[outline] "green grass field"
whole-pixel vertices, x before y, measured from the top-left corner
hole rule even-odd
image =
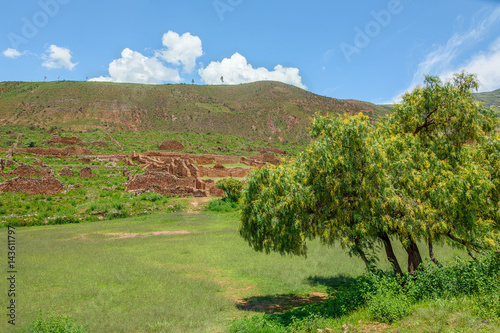
[[[66,225],[26,227],[16,229],[16,258],[17,270],[16,283],[17,325],[13,330],[4,318],[0,323],[0,332],[26,332],[41,308],[44,313],[52,311],[69,316],[75,323],[88,326],[89,332],[226,332],[234,320],[259,314],[236,306],[242,299],[252,304],[262,302],[267,303],[297,296],[326,291],[326,284],[363,273],[364,269],[362,261],[348,256],[341,249],[324,247],[315,242],[310,243],[309,258],[283,257],[277,254],[255,253],[238,234],[238,213],[219,214],[202,211],[197,213],[176,213],[152,215],[108,221]],[[449,258],[460,253],[454,249],[437,248],[436,255],[441,259]],[[4,310],[6,302],[7,279],[2,277],[0,286]],[[1,228],[0,249],[7,249],[7,228]]]

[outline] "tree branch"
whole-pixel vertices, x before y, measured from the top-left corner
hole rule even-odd
[[[471,249],[475,251],[477,253],[482,253],[474,247],[471,243],[456,237],[451,234],[451,231],[446,234],[450,239],[451,239],[465,246],[468,250]]]

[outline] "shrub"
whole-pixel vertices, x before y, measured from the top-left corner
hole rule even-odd
[[[206,208],[207,210],[215,212],[229,212],[234,211],[239,209],[239,207],[238,203],[228,198],[224,198],[220,199],[214,199],[210,201]]]
[[[112,220],[110,219],[123,218],[128,217],[129,213],[128,214],[128,210],[124,209],[123,210],[114,208],[107,211],[105,216],[106,218],[107,219]]]
[[[53,314],[49,315],[49,317],[44,320],[41,309],[36,320],[32,325],[29,331],[31,333],[87,333],[87,328],[83,326],[79,325],[74,325],[73,321],[66,316]]]
[[[152,202],[162,201],[161,200],[165,197],[160,194],[155,192],[147,192],[149,193],[145,193],[141,194],[140,199]]]
[[[77,223],[81,222],[76,218],[74,217],[62,216],[58,216],[56,217],[48,220],[48,224],[53,225],[59,225],[66,224]]]
[[[367,307],[368,310],[373,319],[381,322],[390,323],[394,321],[399,320],[407,316],[411,313],[410,303],[408,299],[405,295],[400,295],[390,292],[385,291],[372,296],[368,302]]]
[[[230,332],[237,333],[284,333],[289,331],[280,324],[270,320],[268,320],[268,316],[256,316],[251,318],[239,320],[233,323],[230,328]]]
[[[338,318],[348,315],[361,308],[365,307],[369,315],[375,320],[389,323],[403,318],[411,314],[413,304],[419,301],[444,299],[460,296],[466,296],[472,300],[471,311],[475,312],[480,318],[500,318],[500,260],[494,256],[488,256],[475,261],[468,261],[458,258],[441,266],[437,266],[430,261],[420,265],[415,274],[399,276],[391,272],[371,272],[328,288],[329,298],[323,302],[304,306],[281,313],[250,318],[236,322],[231,328],[231,332],[291,332],[314,331],[327,323],[324,318]]]
[[[481,289],[485,286],[493,284],[500,287],[498,279],[498,274],[500,274],[500,261],[493,256],[489,256],[475,261],[468,261],[457,257],[455,260],[440,267],[428,262],[422,265],[413,277],[407,277],[405,282],[406,284],[405,288],[409,297],[417,301],[421,300],[453,297],[461,295],[472,295],[481,293]]]
[[[243,189],[244,185],[242,182],[233,178],[225,178],[216,182],[216,187],[224,191],[227,197],[231,200],[236,202],[240,198],[242,189]]]
[[[30,139],[28,139],[24,141],[23,146],[25,148],[31,148],[36,146],[36,142]]]

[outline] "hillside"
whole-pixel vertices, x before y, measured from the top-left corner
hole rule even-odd
[[[488,106],[495,106],[499,108],[500,108],[500,89],[499,89],[489,92],[477,93],[475,95],[477,99],[483,102]]]
[[[388,111],[387,107],[354,100],[340,100],[317,95],[293,86],[277,82],[266,81],[234,86],[224,85],[152,85],[56,81],[58,82],[0,82],[0,124],[11,126],[36,126],[46,128],[55,127],[72,131],[85,131],[99,129],[122,131],[166,131],[208,133],[240,136],[249,139],[306,143],[308,139],[307,128],[313,115],[319,112],[327,114],[355,113],[363,112],[375,119]]]

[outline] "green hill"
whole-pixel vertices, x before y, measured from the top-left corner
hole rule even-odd
[[[48,129],[53,126],[70,131],[85,131],[99,129],[126,131],[166,131],[207,133],[239,136],[250,139],[306,143],[308,139],[307,127],[315,113],[334,114],[363,112],[375,119],[388,112],[388,108],[361,101],[335,99],[317,95],[293,86],[278,82],[266,81],[237,85],[152,85],[60,81],[56,82],[0,82],[0,123],[9,126],[36,126]]]
[[[476,96],[477,99],[483,102],[488,106],[495,106],[500,109],[500,89],[498,89],[490,92],[477,93]]]

